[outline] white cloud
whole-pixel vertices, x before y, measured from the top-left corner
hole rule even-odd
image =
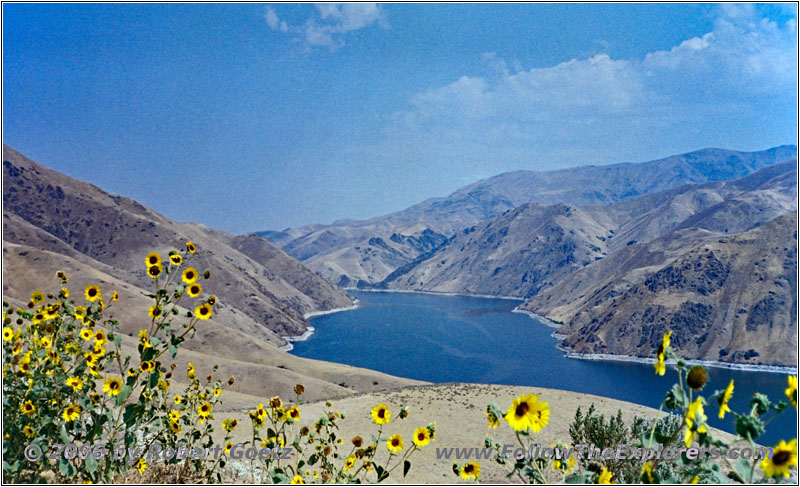
[[[371,3],[351,3],[346,4],[316,4],[316,15],[310,17],[303,25],[292,26],[280,20],[275,10],[271,7],[266,8],[265,18],[268,25],[273,31],[279,31],[293,35],[295,41],[303,43],[307,47],[326,47],[333,50],[343,47],[345,43],[344,38],[347,33],[355,31],[377,24],[385,28],[388,26],[383,12],[377,4]]]
[[[550,67],[510,72],[508,64],[494,53],[485,53],[481,56],[497,76],[489,77],[463,76],[450,84],[413,95],[409,109],[395,115],[385,132],[399,139],[418,139],[411,146],[447,145],[456,153],[492,154],[512,158],[526,153],[543,152],[555,159],[592,152],[600,159],[616,160],[621,138],[640,137],[641,143],[689,130],[706,130],[706,134],[726,127],[741,130],[753,121],[740,118],[755,115],[765,118],[776,105],[786,111],[796,105],[797,72],[796,20],[792,19],[780,24],[761,17],[753,6],[724,4],[711,32],[684,41],[669,50],[651,52],[639,59],[615,59],[604,53],[585,59],[573,59]],[[599,147],[593,152],[586,147]]]
[[[288,25],[285,21],[281,21],[272,7],[267,6],[265,12],[265,19],[269,27],[273,30],[278,30],[282,32],[288,32]]]

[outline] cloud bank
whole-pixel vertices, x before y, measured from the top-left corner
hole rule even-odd
[[[795,111],[797,87],[796,17],[780,23],[761,17],[754,5],[721,5],[713,30],[700,37],[691,38],[668,50],[652,52],[639,59],[614,59],[603,53],[584,59],[574,59],[551,67],[511,71],[507,63],[490,52],[482,57],[498,76],[488,77],[463,76],[450,84],[412,95],[409,109],[395,114],[384,134],[414,141],[413,147],[435,147],[443,153],[451,152],[454,159],[474,157],[494,157],[507,160],[528,159],[533,152],[558,165],[580,161],[616,162],[625,148],[655,146],[673,134],[697,132],[697,148],[708,145],[708,141],[735,141],[748,126],[758,129],[758,120],[782,109],[780,120],[786,120],[786,111]]]

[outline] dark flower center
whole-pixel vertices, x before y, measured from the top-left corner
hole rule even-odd
[[[97,292],[95,288],[90,288],[88,292],[89,296],[93,297],[94,296],[98,293]]]
[[[377,414],[378,417],[380,418],[384,418],[385,414],[385,410],[384,409],[380,409]]]
[[[420,441],[424,441],[425,437],[426,436],[422,433],[419,433],[418,436],[418,440]]]
[[[119,388],[120,386],[120,384],[116,382],[112,382],[110,385],[110,389],[115,390]]]
[[[516,407],[515,412],[516,416],[523,416],[529,411],[530,407],[527,402],[522,402]]]
[[[780,466],[784,465],[790,461],[791,455],[790,451],[783,450],[773,455],[773,462],[776,466]]]
[[[467,464],[466,466],[465,464],[464,471],[466,473],[472,473],[474,469],[473,465],[469,464]]]

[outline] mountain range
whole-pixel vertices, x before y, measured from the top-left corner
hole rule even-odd
[[[768,150],[756,152],[742,152],[719,149],[706,149],[643,163],[625,163],[597,166],[583,166],[553,171],[515,171],[501,174],[464,187],[443,198],[432,198],[398,212],[363,221],[344,220],[328,225],[314,225],[260,233],[315,271],[343,287],[380,283],[396,269],[431,251],[453,235],[481,222],[492,219],[523,204],[534,202],[545,205],[560,203],[575,206],[604,204],[676,188],[682,185],[739,178],[775,163],[796,158],[796,146],[780,146]]]
[[[520,308],[564,324],[558,333],[566,336],[562,345],[578,353],[649,356],[666,329],[674,329],[674,347],[689,358],[741,363],[796,366],[796,337],[797,249],[796,233],[797,179],[796,147],[784,146],[760,152],[748,153],[709,149],[646,163],[586,167],[544,173],[523,171],[500,175],[462,189],[443,199],[430,200],[398,213],[364,222],[338,222],[332,225],[267,234],[290,252],[303,251],[298,257],[314,269],[344,285],[372,288],[509,296],[527,299]],[[763,273],[754,283],[746,278],[755,268]],[[427,234],[425,247],[415,236]],[[416,222],[411,235],[402,229]],[[338,271],[357,270],[355,277]],[[414,237],[415,247],[405,242]]]

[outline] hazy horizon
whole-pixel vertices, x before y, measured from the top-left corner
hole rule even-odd
[[[4,143],[43,164],[114,193],[130,197],[176,220],[197,222],[238,233],[369,218],[396,211],[503,172],[649,161],[710,147],[751,152],[797,143],[796,5],[779,4],[547,4],[515,5],[280,4],[274,5],[4,4]]]

